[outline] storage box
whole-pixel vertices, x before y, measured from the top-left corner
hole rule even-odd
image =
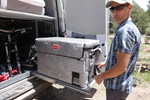
[[[45,10],[44,5],[45,7],[45,2],[42,0],[0,0],[0,9],[4,9],[8,10],[17,11],[29,13],[43,15],[45,14]]]
[[[36,41],[37,52],[38,64],[38,72],[45,75],[71,84],[77,85],[81,87],[86,87],[89,83],[89,76],[93,65],[95,61],[95,53],[92,51],[99,48],[99,41],[97,40],[84,39],[66,38],[57,37],[53,37],[51,38],[37,38]]]

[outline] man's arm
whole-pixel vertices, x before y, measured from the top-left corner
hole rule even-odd
[[[96,76],[95,77],[95,81],[99,84],[105,79],[113,78],[118,76],[126,71],[129,61],[131,55],[126,53],[124,53],[117,51],[117,63],[113,66],[111,67],[113,68],[111,68],[107,71],[103,73]]]

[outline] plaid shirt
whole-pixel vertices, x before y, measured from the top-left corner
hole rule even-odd
[[[138,29],[133,23],[131,19],[132,18],[128,18],[127,20],[123,22],[120,26],[117,27],[115,31],[116,33],[114,38],[111,44],[111,46],[107,60],[106,65],[106,71],[110,69],[112,66],[116,64],[117,60],[117,51],[125,53],[131,54],[131,55],[128,66],[126,72],[125,72],[118,76],[114,78],[106,79],[104,80],[104,84],[107,89],[118,89],[127,93],[133,92],[132,91],[132,75],[134,71],[136,65],[136,61],[137,61],[140,49],[141,37],[140,33]]]

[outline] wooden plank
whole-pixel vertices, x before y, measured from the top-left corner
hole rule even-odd
[[[51,86],[47,88],[47,89],[43,91],[39,94],[37,95],[33,98],[31,99],[34,100],[40,100],[40,98],[44,96],[48,91],[53,90],[53,87],[51,83]]]
[[[140,64],[140,66],[138,70],[138,71],[137,75],[141,70],[142,64]]]
[[[142,64],[144,66],[148,65],[149,67],[150,65],[150,63],[145,62],[143,63],[138,63],[140,62],[136,63],[136,66],[140,66]]]
[[[33,98],[37,95],[45,90],[49,87],[51,86],[51,84],[47,82],[45,82],[35,88],[30,90],[31,91],[29,91],[18,97],[13,100],[29,100]]]

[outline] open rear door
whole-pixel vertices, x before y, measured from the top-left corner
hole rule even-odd
[[[65,0],[65,9],[66,23],[66,27],[67,31],[70,31],[79,33],[87,35],[99,35],[106,34],[108,17],[107,12],[105,6],[105,2],[107,2],[107,0]]]
[[[102,50],[102,53],[99,60],[101,62],[106,60],[107,58],[109,47],[109,30],[108,26],[109,20],[109,12],[107,8],[106,10],[105,4],[106,4],[108,0],[65,0],[65,13],[66,29],[66,33],[67,37],[74,38],[91,39],[95,39],[100,41],[100,46]],[[104,68],[102,68],[102,73],[104,70]]]
[[[64,13],[63,2],[65,1],[61,0],[55,0],[57,1],[57,5],[58,11],[59,21],[60,33],[64,33],[66,30],[65,31],[65,26]]]

